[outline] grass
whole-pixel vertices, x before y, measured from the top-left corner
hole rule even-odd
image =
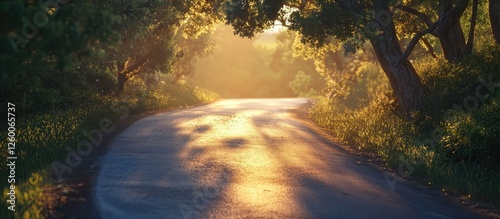
[[[313,121],[334,135],[343,143],[351,145],[357,149],[377,156],[386,166],[396,169],[401,176],[416,179],[445,191],[495,205],[500,203],[500,112],[500,85],[494,89],[486,89],[481,81],[483,79],[500,82],[500,74],[496,69],[500,69],[500,48],[487,48],[476,54],[466,58],[456,64],[446,63],[439,59],[426,59],[416,62],[416,68],[422,77],[426,90],[426,105],[424,110],[411,121],[403,120],[395,110],[394,99],[388,92],[387,81],[378,81],[379,86],[375,95],[367,104],[356,107],[345,107],[352,104],[341,98],[334,99],[322,98],[310,109],[309,114]],[[363,83],[356,86],[369,86]]]
[[[50,166],[54,161],[63,160],[68,152],[67,147],[76,150],[76,146],[84,137],[81,131],[99,128],[99,121],[106,119],[116,121],[121,113],[115,110],[116,106],[126,106],[130,113],[138,113],[153,110],[192,106],[201,103],[212,102],[219,98],[216,94],[202,89],[168,84],[164,84],[154,91],[143,90],[137,94],[126,93],[120,98],[90,94],[79,94],[84,101],[76,102],[74,107],[62,110],[53,110],[46,112],[17,115],[17,135],[16,150],[18,157],[16,164],[16,212],[7,211],[7,202],[3,201],[0,205],[0,218],[44,218],[50,214],[55,204],[60,201],[65,201],[52,194],[51,189],[59,184],[51,180],[52,170]],[[2,182],[2,200],[7,200],[8,185]],[[8,175],[6,165],[0,165],[0,172],[3,177]],[[7,160],[7,153],[1,153],[1,160]],[[6,139],[2,139],[0,143],[3,148],[6,144]],[[0,135],[7,136],[3,128]]]

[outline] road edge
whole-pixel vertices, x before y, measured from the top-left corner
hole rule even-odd
[[[455,204],[463,207],[480,215],[485,216],[483,218],[500,219],[500,206],[495,206],[471,200],[468,200],[458,195],[448,193],[448,195],[444,195],[438,188],[430,187],[415,178],[405,178],[399,177],[396,170],[388,167],[378,158],[372,154],[355,149],[348,145],[343,144],[331,133],[319,126],[310,119],[308,115],[308,110],[313,106],[316,101],[313,99],[308,99],[308,102],[300,107],[291,111],[294,117],[299,120],[310,129],[325,139],[329,140],[333,144],[329,146],[337,147],[359,159],[362,165],[367,165],[388,173],[399,182],[409,184],[426,190],[434,194],[449,200]]]
[[[51,188],[52,195],[58,196],[57,200],[65,200],[65,202],[59,202],[53,208],[51,214],[46,218],[67,218],[96,219],[101,218],[93,201],[93,189],[100,171],[100,159],[106,155],[110,149],[109,145],[113,142],[115,138],[136,122],[142,119],[152,116],[164,113],[170,113],[182,110],[205,106],[221,100],[217,100],[209,103],[202,103],[187,107],[179,107],[155,110],[129,115],[125,118],[114,122],[115,129],[111,133],[103,135],[103,139],[100,145],[94,148],[93,152],[84,158],[81,164],[73,169],[61,184],[54,184],[55,188]],[[52,181],[57,182],[54,175]],[[52,172],[49,166],[47,171]]]

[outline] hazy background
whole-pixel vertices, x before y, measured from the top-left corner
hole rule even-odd
[[[311,89],[320,93],[324,85],[324,81],[315,69],[314,61],[294,56],[293,51],[294,34],[285,31],[269,30],[251,39],[234,36],[232,27],[219,24],[211,38],[213,49],[211,54],[199,60],[195,65],[194,74],[188,79],[190,84],[210,89],[219,94],[224,98],[279,97],[294,97],[308,93]],[[301,72],[296,81],[296,75]],[[296,92],[291,88],[295,87]]]

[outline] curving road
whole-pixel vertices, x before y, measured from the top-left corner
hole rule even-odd
[[[93,192],[95,205],[101,218],[303,218],[478,218],[478,216],[434,193],[421,188],[403,183],[397,183],[393,193],[382,171],[364,163],[363,159],[350,155],[293,115],[291,111],[305,105],[307,99],[235,99],[221,101],[200,107],[154,115],[138,121],[121,134],[111,143],[109,152],[102,158],[100,171]]]

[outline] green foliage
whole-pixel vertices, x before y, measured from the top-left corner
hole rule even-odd
[[[0,8],[2,25],[0,39],[0,102],[11,100],[20,100],[26,104],[25,112],[36,111],[36,107],[59,108],[72,101],[75,93],[98,91],[106,95],[114,90],[123,88],[124,83],[135,75],[144,75],[160,71],[167,74],[174,73],[179,76],[191,74],[193,63],[210,48],[209,43],[203,40],[210,31],[213,24],[219,21],[220,4],[213,1],[95,1],[62,2],[58,1],[18,1],[0,2]],[[48,100],[43,100],[42,96],[46,96]]]
[[[150,85],[146,86],[143,79],[139,78],[132,79],[131,83],[127,84],[125,92],[121,95],[122,101],[126,102],[130,108],[132,113],[135,113],[177,106],[182,107],[189,107],[201,103],[207,103],[212,102],[220,98],[218,95],[210,91],[196,87],[193,87],[176,79],[174,75],[166,75],[159,73],[157,78]]]
[[[434,57],[442,52],[448,60],[454,61],[467,55],[473,51],[473,44],[466,45],[460,19],[464,20],[463,13],[469,6],[469,1],[465,0],[454,1],[450,0],[434,2],[409,0],[405,1],[321,1],[244,1],[232,0],[227,2],[226,23],[233,25],[235,34],[245,37],[251,37],[269,27],[277,20],[293,31],[300,33],[300,42],[317,47],[325,58],[324,47],[329,47],[332,43],[337,45],[326,50],[335,54],[339,51],[337,44],[341,42],[344,48],[344,53],[353,53],[362,48],[368,40],[377,51],[377,57],[391,83],[394,92],[402,111],[408,115],[413,111],[421,111],[423,103],[423,88],[419,82],[420,80],[411,63],[406,60],[418,58],[426,51]],[[487,25],[484,16],[480,16],[478,24],[481,34],[487,34],[483,31]],[[330,73],[326,77],[330,84],[340,84]],[[479,12],[484,12],[486,4],[481,3]],[[438,40],[442,50],[433,48],[438,45]],[[334,93],[338,91],[331,90],[327,92]],[[263,13],[268,8],[274,9]],[[419,41],[423,44],[417,47]],[[416,54],[410,54],[415,50]]]
[[[323,45],[327,42],[329,37],[334,37],[344,41],[353,38],[359,38],[363,27],[361,23],[367,20],[366,11],[369,6],[366,1],[360,1],[356,2],[344,1],[340,2],[328,1],[297,2],[281,1],[266,1],[262,2],[256,1],[246,1],[232,0],[226,2],[226,24],[231,24],[234,28],[234,33],[244,37],[252,37],[257,33],[261,32],[273,25],[275,20],[279,20],[284,24],[289,24],[291,30],[299,31],[304,37],[302,38],[304,42],[317,45]]]
[[[52,181],[51,172],[46,172],[46,167],[50,167],[51,163],[58,160],[64,160],[69,148],[76,150],[77,143],[86,138],[82,132],[99,128],[99,122],[105,119],[115,122],[119,121],[123,112],[115,110],[118,106],[125,106],[130,114],[144,112],[152,110],[162,110],[180,107],[188,107],[198,104],[212,102],[218,99],[218,95],[202,89],[168,83],[158,83],[153,87],[147,88],[139,78],[131,84],[120,98],[93,94],[81,94],[81,98],[86,101],[78,101],[64,109],[52,108],[41,110],[37,113],[23,114],[16,124],[16,128],[23,131],[17,137],[16,150],[19,158],[16,162],[16,194],[20,197],[16,201],[16,207],[15,218],[44,218],[50,213],[52,205],[56,204],[58,196],[51,193],[59,184]],[[3,165],[0,168],[0,175],[7,176],[8,166]],[[10,212],[2,210],[0,214],[0,218],[9,218]],[[1,153],[0,158],[7,161],[7,153]],[[7,128],[2,128],[1,134],[5,137]],[[7,145],[6,139],[1,139],[0,144]],[[6,202],[2,202],[1,208],[6,209]],[[2,192],[6,189],[7,184],[2,184]],[[7,200],[4,191],[3,200]]]
[[[280,75],[280,80],[290,87],[288,82],[295,80],[297,71],[302,72],[309,78],[309,87],[306,92],[302,92],[306,95],[310,97],[315,95],[324,88],[325,81],[315,66],[313,59],[303,56],[297,56],[294,48],[296,40],[298,36],[292,32],[284,32],[284,31],[277,34],[275,39],[276,47],[270,58],[270,60],[267,64],[271,70]],[[293,92],[297,95],[299,93]],[[281,88],[283,91],[285,88]]]
[[[64,75],[68,72],[72,73],[82,61],[94,55],[93,47],[97,44],[107,47],[113,46],[118,40],[117,32],[110,28],[118,22],[118,18],[94,6],[81,3],[64,4],[52,5],[46,8],[42,7],[34,2],[12,1],[0,2],[0,9],[5,18],[0,19],[2,26],[0,41],[0,103],[9,98],[18,100],[19,96],[11,96],[26,90],[29,85],[27,81],[35,81],[35,86],[40,85],[51,84],[52,88],[62,93],[66,92],[72,84],[66,83],[73,75]],[[50,96],[55,96],[54,91],[48,91]],[[81,78],[77,76],[73,82]],[[55,75],[50,75],[54,71]]]
[[[363,151],[373,154],[390,167],[397,168],[401,176],[418,179],[429,185],[440,187],[444,191],[464,194],[475,199],[496,203],[500,202],[500,188],[498,183],[500,179],[498,158],[500,154],[499,146],[500,120],[499,112],[500,108],[500,76],[495,69],[499,69],[500,57],[498,48],[490,47],[457,63],[444,63],[440,60],[422,59],[416,65],[422,75],[427,91],[425,110],[415,117],[414,121],[403,120],[395,110],[393,97],[387,94],[387,87],[383,86],[375,88],[373,84],[365,84],[375,95],[368,99],[368,105],[359,105],[352,107],[341,107],[350,104],[348,99],[321,97],[309,113],[310,117],[319,125],[335,135],[339,141],[352,145]],[[370,83],[383,84],[382,78],[372,78]],[[474,97],[478,100],[477,105],[472,105]],[[485,88],[485,84],[491,85],[490,89]]]
[[[298,71],[298,72],[295,76],[294,80],[289,82],[289,86],[298,97],[313,97],[319,95],[319,93],[312,88],[310,88],[311,78],[311,76],[306,74],[302,71]]]
[[[439,59],[424,59],[417,61],[420,63],[415,67],[422,75],[424,87],[426,88],[426,100],[425,114],[432,115],[434,120],[438,121],[442,118],[438,115],[444,115],[443,112],[450,109],[455,105],[463,105],[464,100],[470,95],[475,96],[476,89],[484,83],[500,81],[500,76],[497,71],[500,67],[500,53],[497,47],[489,47],[481,48],[481,52],[471,56],[462,59],[460,63],[444,63]],[[486,95],[489,89],[481,88],[479,92]]]
[[[446,154],[446,158],[455,163],[461,162],[466,163],[481,164],[481,166],[487,166],[498,167],[500,164],[498,157],[500,156],[500,113],[500,95],[497,95],[486,104],[476,110],[472,111],[468,113],[452,111],[445,117],[443,123],[444,135],[440,143],[444,147],[442,153]]]
[[[289,85],[292,89],[294,93],[300,96],[301,94],[305,94],[309,89],[311,78],[308,74],[307,76],[303,71],[297,71],[299,72],[295,75],[295,79],[293,81],[289,82]]]
[[[361,23],[363,20],[358,10],[363,10],[363,3],[352,3],[348,6],[344,6],[340,3],[329,1],[318,1],[316,6],[305,10],[293,12],[291,16],[291,29],[301,33],[303,42],[313,45],[317,45],[321,46],[328,42],[328,38],[331,37],[344,41],[354,38],[362,28]]]
[[[370,62],[364,62],[354,61],[349,64],[350,70],[355,72],[355,74],[351,74],[347,81],[342,82],[344,85],[343,92],[339,92],[340,96],[337,98],[344,98],[343,103],[347,103],[344,105],[349,108],[358,108],[364,106],[366,106],[375,98],[381,93],[390,91],[388,81],[381,70],[380,66]]]
[[[233,24],[234,29],[234,33],[239,35],[243,37],[253,37],[255,33],[264,31],[266,29],[272,26],[278,15],[285,1],[281,0],[277,1],[264,1],[264,5],[259,2],[251,1],[246,1],[230,0],[225,3],[226,24]]]
[[[48,189],[50,185],[46,171],[33,172],[28,179],[23,184],[16,184],[15,192],[16,194],[16,211],[12,212],[4,210],[0,211],[0,217],[5,218],[21,218],[31,219],[32,218],[45,218],[49,216],[49,212],[52,211],[58,201],[56,196]],[[4,188],[2,198],[5,200],[9,199],[6,194],[11,191]],[[5,209],[7,208],[2,204],[1,206]]]
[[[48,109],[37,114],[23,114],[16,123],[16,128],[23,131],[18,133],[16,145],[16,151],[19,158],[16,162],[16,193],[20,198],[16,200],[16,207],[15,218],[45,218],[50,211],[50,207],[56,200],[47,200],[55,197],[52,194],[47,194],[57,185],[51,179],[51,174],[46,171],[46,167],[50,167],[50,163],[63,158],[68,152],[66,147],[74,148],[80,140],[84,138],[82,131],[94,129],[99,126],[95,121],[100,121],[104,118],[113,119],[117,118],[116,113],[112,112],[110,105],[113,100],[94,96],[94,100],[85,104],[81,103],[72,107],[71,109]],[[0,173],[6,176],[8,170],[4,167],[0,167]],[[2,218],[11,218],[6,215],[12,215],[10,212],[2,211]],[[1,204],[2,209],[6,209],[6,201]],[[7,153],[3,153],[1,157],[6,160]],[[6,146],[6,141],[4,138],[0,143]],[[5,135],[6,127],[0,132]],[[5,190],[4,186],[1,190]]]

